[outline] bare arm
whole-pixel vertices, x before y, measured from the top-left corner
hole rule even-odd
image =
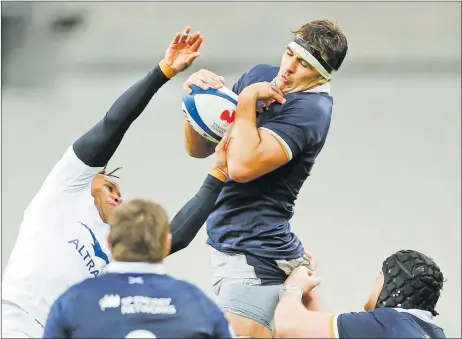
[[[188,122],[185,117],[184,122],[184,145],[187,152],[189,156],[196,158],[206,158],[213,154],[216,146],[214,143],[206,139],[197,133]]]
[[[295,269],[286,280],[285,284],[299,287],[299,289],[290,289],[282,293],[274,315],[275,326],[278,337],[283,338],[333,338],[333,322],[335,315],[324,311],[316,292],[314,290],[320,282],[318,278],[310,277],[310,270],[306,267],[300,266]]]
[[[281,338],[333,338],[332,323],[334,315],[326,312],[311,311],[306,309],[301,302],[299,295],[291,292],[285,292],[282,296],[275,312],[275,323],[277,335]]]
[[[200,134],[195,131],[185,118],[183,131],[185,148],[189,156],[196,158],[206,158],[213,154],[217,145],[201,136]],[[215,74],[208,70],[201,69],[190,76],[183,86],[185,93],[192,94],[191,85],[196,85],[205,91],[211,87],[217,89],[222,87],[225,83],[224,78]]]
[[[251,85],[242,91],[239,97],[235,120],[231,129],[230,134],[233,139],[228,146],[228,166],[229,176],[233,181],[244,183],[255,179],[285,164],[290,160],[284,149],[276,138],[266,130],[258,129],[257,125],[256,110],[256,103],[258,99],[266,99],[270,97],[276,97],[278,101],[282,103],[284,99],[281,94],[277,92],[267,84],[260,83]]]

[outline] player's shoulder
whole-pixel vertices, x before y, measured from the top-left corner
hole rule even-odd
[[[269,81],[273,80],[276,75],[277,75],[279,71],[279,67],[273,65],[267,64],[258,64],[251,68],[244,74],[244,78],[248,80],[248,81],[252,83],[264,81]]]
[[[343,324],[351,327],[352,326],[357,323],[360,324],[367,324],[370,326],[386,326],[390,324],[399,322],[408,316],[404,313],[399,312],[393,308],[386,307],[384,308],[378,308],[373,310],[367,311],[357,312],[343,313],[338,315],[338,319],[339,325]]]
[[[394,308],[388,307],[380,307],[382,308],[377,308],[373,310],[368,311],[367,313],[374,317],[378,318],[399,319],[403,318],[403,316],[406,317],[406,315],[401,312],[400,312]]]
[[[205,294],[202,290],[192,283],[181,279],[170,277],[171,281],[169,282],[176,287],[180,288],[185,291],[186,291],[191,294],[193,294],[199,296],[205,296]]]
[[[67,304],[68,305],[75,305],[75,301],[81,300],[81,297],[88,294],[88,291],[91,291],[92,280],[96,280],[98,277],[94,278],[88,278],[69,287],[56,299],[55,303]]]
[[[277,66],[276,66],[269,64],[258,64],[249,69],[248,73],[258,74],[262,73],[264,74],[265,73],[272,72],[270,73],[278,72],[280,68]]]
[[[331,112],[333,104],[333,100],[330,94],[330,85],[323,86],[311,90],[299,92],[289,93],[285,95],[286,101],[286,105],[294,105],[301,108],[323,112]]]

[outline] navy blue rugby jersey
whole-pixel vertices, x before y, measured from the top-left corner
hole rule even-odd
[[[232,338],[231,330],[223,313],[216,304],[194,285],[174,278],[165,274],[161,265],[144,263],[111,262],[107,267],[108,273],[84,281],[73,286],[57,299],[52,307],[47,320],[44,333],[44,338]]]
[[[256,257],[267,259],[294,259],[304,255],[304,249],[299,239],[292,233],[289,221],[293,215],[295,202],[302,186],[309,175],[317,157],[324,146],[330,125],[333,101],[329,93],[329,84],[325,84],[309,91],[285,94],[285,104],[274,103],[258,116],[257,126],[273,134],[285,149],[290,160],[287,164],[248,183],[239,183],[227,180],[212,212],[207,220],[208,244],[219,251],[249,254]],[[244,74],[232,88],[237,95],[248,85],[264,81],[270,82],[278,75],[279,67],[263,64],[256,66]]]
[[[380,308],[369,312],[347,313],[334,316],[332,324],[333,338],[392,338],[446,338],[442,328],[436,325],[430,312],[415,309],[407,310],[396,308]]]

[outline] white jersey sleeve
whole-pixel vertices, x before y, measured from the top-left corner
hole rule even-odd
[[[72,144],[66,151],[60,160],[56,163],[47,177],[40,190],[47,192],[51,191],[72,193],[73,192],[82,190],[89,187],[95,175],[103,169],[103,167],[91,167],[82,162],[75,153]]]

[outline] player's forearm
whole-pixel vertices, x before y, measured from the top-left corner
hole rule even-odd
[[[206,139],[197,133],[192,127],[186,119],[184,119],[184,142],[185,148],[189,156],[196,158],[206,158],[215,152],[214,151],[216,145]]]
[[[227,153],[228,172],[231,179],[240,182],[245,182],[251,180],[250,170],[251,172],[259,155],[261,140],[257,127],[256,108],[256,98],[245,96],[240,96],[238,103],[236,115],[233,125],[230,132],[231,141],[229,143]]]
[[[282,296],[276,308],[274,316],[275,330],[278,337],[285,338],[306,337],[306,333],[300,332],[310,324],[305,323],[306,319],[307,311],[303,306],[298,295],[291,292],[285,292]]]
[[[113,155],[120,143],[124,135],[134,120],[141,114],[148,104],[153,96],[169,79],[165,74],[172,76],[161,62],[162,68],[158,65],[142,79],[121,95],[114,103],[101,121],[100,121],[74,143],[73,148],[78,158],[88,166],[95,167],[105,166]]]
[[[303,299],[303,303],[305,306],[307,310],[314,311],[324,311],[326,310],[324,304],[321,299],[319,295],[316,291],[316,289],[314,289],[308,293],[304,295]]]
[[[173,219],[170,225],[170,229],[172,236],[172,243],[171,254],[179,251],[182,249],[187,247],[197,234],[204,223],[212,211],[223,186],[225,178],[220,176],[220,172],[212,171],[206,178],[202,186],[196,195],[185,204]]]

